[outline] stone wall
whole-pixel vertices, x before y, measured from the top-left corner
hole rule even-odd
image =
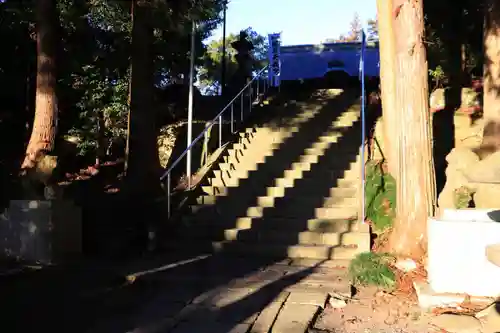
[[[74,259],[82,254],[82,235],[81,210],[70,201],[56,200],[12,200],[6,212],[0,219],[0,248],[2,256],[30,262],[36,262],[46,264],[50,264]]]

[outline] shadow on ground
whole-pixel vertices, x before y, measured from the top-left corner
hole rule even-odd
[[[265,268],[280,263],[286,266],[286,255],[261,258],[238,257],[223,253],[206,257],[184,264],[179,262],[205,254],[203,247],[193,246],[190,251],[143,257],[134,262],[123,263],[118,260],[86,263],[65,267],[55,267],[9,276],[0,276],[0,293],[2,297],[2,325],[6,331],[29,332],[41,331],[85,333],[98,332],[129,332],[139,327],[150,328],[133,332],[152,332],[151,327],[161,323],[193,301],[196,296],[219,287],[227,288],[236,279],[249,277],[248,286],[254,282],[260,286],[254,292],[227,304],[217,307],[204,307],[198,315],[206,315],[220,323],[216,333],[229,332],[231,328],[260,311],[284,290],[313,273],[321,262],[301,270],[277,271]],[[304,123],[298,133],[302,138],[292,137],[282,144],[275,154],[241,186],[232,190],[230,197],[238,199],[251,190],[252,196],[265,195],[265,187],[272,185],[273,179],[265,176],[270,174],[278,177],[277,170],[283,170],[299,159],[305,149],[316,140],[339,115],[344,110],[358,98],[357,92],[341,96],[321,106],[322,110],[314,121]],[[285,198],[309,189],[314,198],[303,210],[303,214],[313,215],[315,207],[327,193],[327,189],[334,186],[339,175],[328,174],[328,164],[337,163],[344,167],[354,160],[360,145],[360,125],[358,121],[350,128],[345,130],[342,137],[337,144],[333,144],[307,174],[307,180],[298,180],[293,188],[286,189]],[[139,278],[133,283],[127,283],[124,276],[130,272],[177,263],[166,270]],[[298,92],[293,96],[284,94],[274,102],[279,104],[291,99],[306,101],[309,93]],[[136,210],[137,224],[155,218],[155,211]],[[278,205],[265,211],[265,215],[282,214],[286,207]],[[275,126],[283,126],[288,123],[285,115]],[[132,214],[132,210],[122,208],[120,215]],[[265,117],[257,117],[252,121],[270,121]],[[212,321],[199,321],[206,329]],[[288,244],[298,243],[296,238],[287,240]],[[263,228],[263,223],[256,222],[256,229]],[[289,103],[289,108],[295,108],[294,103]],[[118,211],[120,202],[116,202]],[[148,206],[139,206],[144,210]],[[166,328],[161,332],[170,332]]]

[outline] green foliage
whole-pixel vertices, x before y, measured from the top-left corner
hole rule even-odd
[[[222,57],[223,40],[221,39],[210,42],[207,46],[207,51],[203,60],[203,68],[200,69],[199,76],[200,82],[202,87],[207,87],[220,84],[221,79]],[[252,52],[252,56],[254,60],[253,68],[256,72],[261,69],[266,65],[267,59],[268,45],[266,37],[259,34],[250,27],[244,30],[248,33],[248,39],[252,42],[254,49]],[[226,81],[228,82],[237,71],[238,65],[235,59],[236,50],[230,45],[239,38],[239,34],[229,34],[226,38]]]
[[[469,76],[482,75],[483,55],[482,29],[484,17],[482,1],[473,1],[467,0],[459,4],[451,0],[442,0],[440,1],[424,0],[425,20],[425,41],[429,68],[436,68],[441,65],[445,78],[440,82],[445,85],[450,83],[447,81],[454,71],[458,70],[461,61],[465,60],[465,74]],[[442,13],[446,13],[445,17]]]
[[[430,69],[428,70],[431,78],[435,85],[434,89],[440,88],[446,77],[445,73],[442,67],[443,66],[438,65],[434,70]]]
[[[119,137],[125,139],[126,135],[128,106],[127,102],[128,90],[128,75],[113,82],[101,81],[99,76],[95,75],[93,66],[88,66],[82,70],[89,71],[88,75],[75,77],[74,87],[81,91],[81,100],[75,105],[79,110],[79,119],[74,122],[74,126],[68,131],[70,135],[78,137],[80,140],[78,146],[81,155],[83,155],[94,152],[98,138],[98,130],[99,118],[102,117],[105,126],[104,131],[105,139],[113,140]]]
[[[379,287],[390,290],[394,289],[396,282],[395,275],[389,265],[390,261],[394,259],[393,257],[388,254],[381,253],[365,252],[357,255],[351,262],[348,269],[348,273],[354,285],[370,285]]]
[[[367,31],[367,40],[371,42],[373,42],[378,41],[379,37],[378,30],[378,20],[376,19],[371,19],[367,21],[368,28]]]
[[[104,135],[110,140],[125,135],[127,121],[129,72],[131,49],[131,2],[112,0],[57,0],[60,27],[57,32],[59,41],[58,64],[58,93],[60,116],[58,127],[58,136],[70,135],[78,137],[81,154],[93,153],[98,134],[97,127],[99,117],[104,120]],[[153,51],[157,87],[164,87],[188,73],[189,67],[191,21],[196,20],[198,28],[196,34],[196,66],[204,64],[206,49],[203,42],[220,23],[223,0],[176,1],[172,0],[155,0],[141,3],[150,7],[151,18],[150,23],[154,30]],[[0,79],[3,88],[0,95],[8,99],[8,111],[15,115],[30,113],[26,115],[26,122],[32,122],[34,103],[36,58],[34,1],[20,1],[8,0],[0,4],[0,14],[4,23],[0,29],[3,46],[0,56]]]
[[[391,227],[395,215],[396,199],[396,186],[394,178],[383,170],[383,166],[382,162],[376,162],[372,161],[367,163],[366,168],[365,200],[366,204],[366,217],[372,224],[374,232],[378,234],[382,233]]]

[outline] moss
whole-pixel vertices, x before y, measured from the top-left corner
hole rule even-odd
[[[471,203],[473,199],[472,197],[473,191],[468,188],[464,186],[461,187],[455,190],[454,195],[454,203],[456,208],[459,209],[469,208]]]
[[[366,204],[366,217],[372,225],[374,234],[380,234],[386,231],[392,227],[393,220],[395,216],[396,198],[396,186],[394,178],[384,170],[383,162],[377,161],[369,161],[366,166],[365,200]]]

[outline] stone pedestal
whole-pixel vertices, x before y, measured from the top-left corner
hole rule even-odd
[[[82,253],[82,233],[81,210],[70,201],[60,200],[15,200],[10,202],[9,208],[0,221],[0,247],[2,255],[26,261],[47,264],[51,264],[73,259]]]
[[[489,245],[500,243],[500,215],[498,209],[445,209],[439,218],[430,218],[428,222],[428,274],[430,286],[436,293],[454,293],[467,294],[473,296],[482,296],[495,297],[500,295],[500,269],[488,260],[485,251]]]

